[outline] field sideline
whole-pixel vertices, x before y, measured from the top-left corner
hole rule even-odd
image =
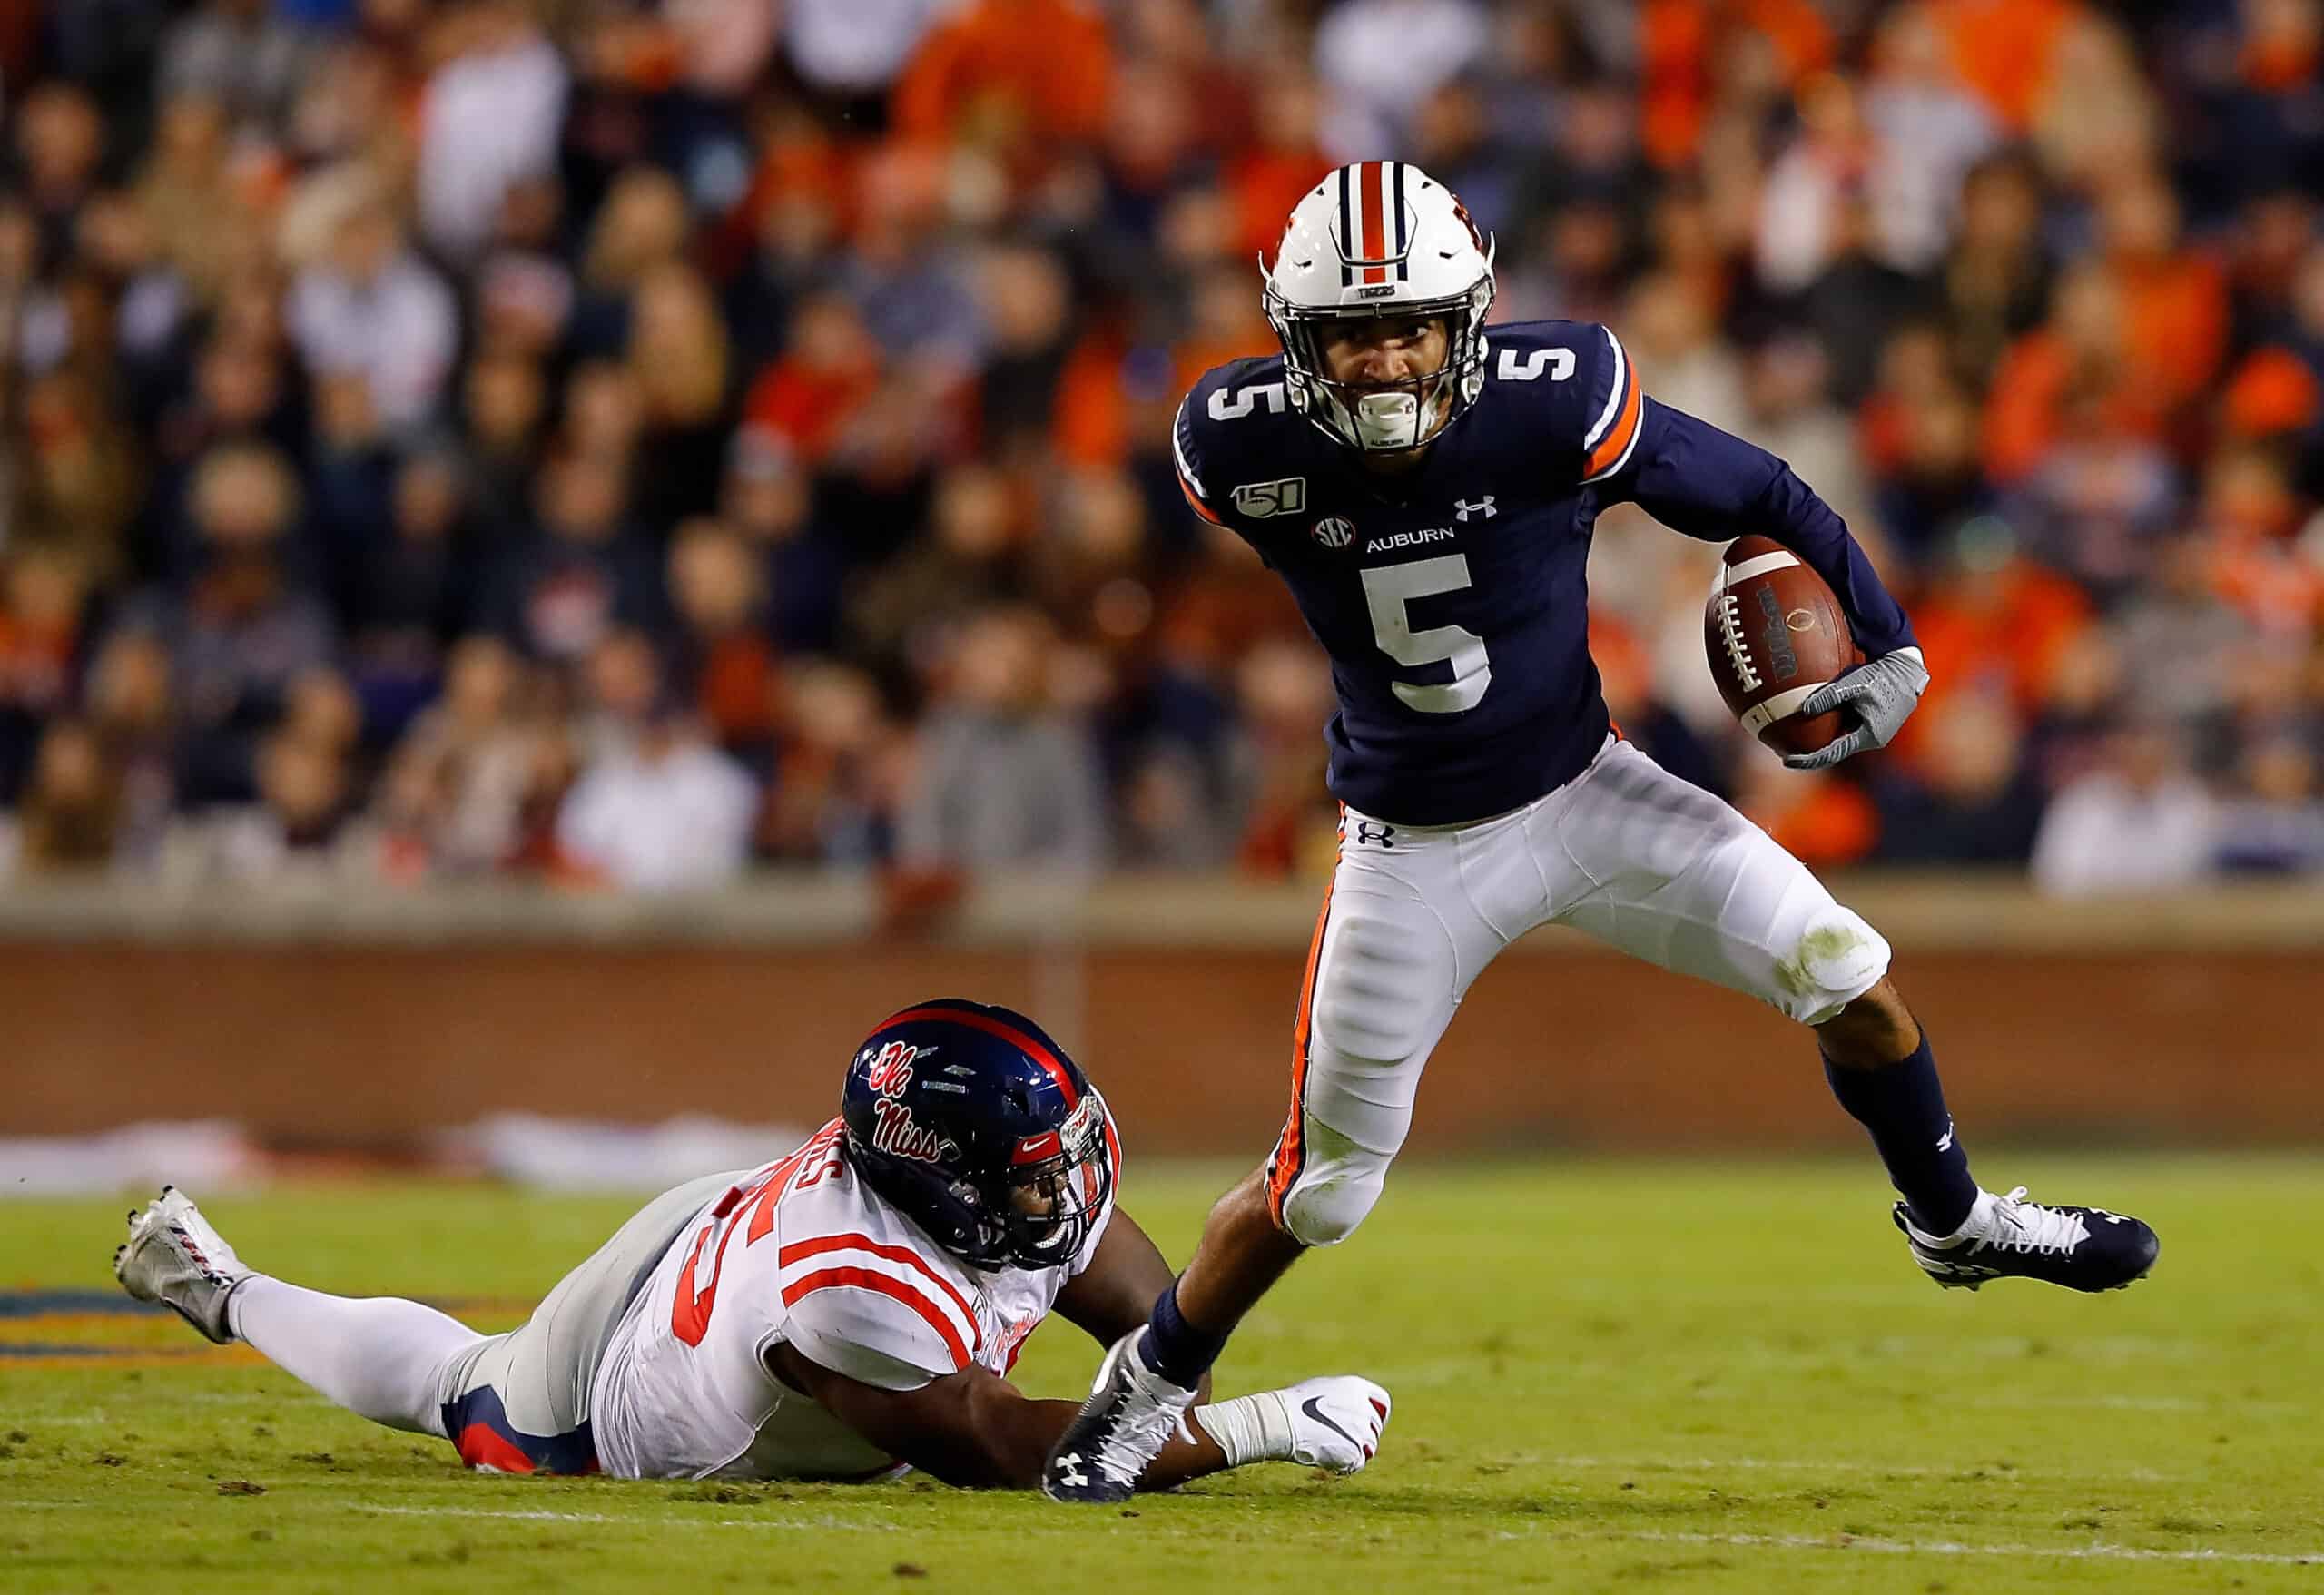
[[[1379,1378],[1398,1402],[1379,1462],[1346,1482],[1272,1467],[1098,1512],[911,1482],[879,1487],[715,1486],[483,1478],[458,1472],[445,1444],[383,1431],[332,1409],[241,1348],[213,1351],[172,1319],[103,1312],[105,1266],[128,1201],[0,1203],[0,1588],[30,1593],[194,1586],[234,1590],[721,1588],[1046,1591],[1506,1590],[1766,1591],[2324,1590],[2323,1158],[2008,1157],[1977,1147],[1986,1177],[2141,1213],[2164,1237],[2156,1277],[2124,1294],[2089,1299],[2021,1283],[1941,1294],[1916,1273],[1889,1225],[1874,1162],[1747,1166],[1600,1161],[1404,1172],[1370,1226],[1343,1251],[1307,1260],[1246,1329],[1220,1371],[1223,1393],[1343,1369]],[[432,1298],[487,1329],[508,1326],[632,1205],[438,1183],[291,1186],[205,1205],[250,1261],[319,1288]],[[1125,1200],[1177,1258],[1226,1171],[1131,1164]],[[1019,1374],[1038,1393],[1079,1393],[1096,1349],[1061,1323],[1035,1337]]]

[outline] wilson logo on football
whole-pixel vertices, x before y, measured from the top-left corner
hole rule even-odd
[[[1326,547],[1335,549],[1345,547],[1354,540],[1355,529],[1351,522],[1342,517],[1327,517],[1316,522],[1312,528],[1312,535],[1318,543]]]

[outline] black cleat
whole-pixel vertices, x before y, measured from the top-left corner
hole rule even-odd
[[[1195,1392],[1175,1384],[1145,1366],[1136,1349],[1142,1327],[1116,1341],[1102,1363],[1090,1396],[1049,1453],[1042,1473],[1042,1492],[1052,1501],[1093,1504],[1117,1503],[1128,1498],[1147,1465],[1167,1443],[1193,1403]]]
[[[2093,1294],[2124,1288],[2150,1272],[2159,1254],[2159,1238],[2146,1223],[2101,1208],[2031,1203],[2023,1186],[2000,1197],[1982,1191],[1967,1220],[1952,1237],[1933,1237],[1912,1224],[1905,1204],[1896,1202],[1891,1214],[1920,1266],[1942,1287],[1975,1289],[1994,1277],[2027,1277]]]

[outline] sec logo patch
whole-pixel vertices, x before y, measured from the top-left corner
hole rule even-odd
[[[1351,522],[1342,517],[1327,517],[1317,521],[1312,528],[1312,537],[1324,547],[1335,549],[1347,546],[1354,540],[1355,529]]]

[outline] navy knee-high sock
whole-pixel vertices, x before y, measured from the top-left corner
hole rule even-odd
[[[1151,1370],[1184,1388],[1196,1388],[1223,1349],[1226,1337],[1210,1333],[1188,1323],[1178,1311],[1175,1283],[1157,1299],[1147,1327],[1137,1344],[1140,1357]]]
[[[1842,1067],[1824,1058],[1827,1078],[1842,1107],[1866,1128],[1917,1228],[1938,1237],[1952,1235],[1965,1220],[1979,1192],[1947,1109],[1925,1029],[1916,1050],[1898,1062],[1870,1068]]]

